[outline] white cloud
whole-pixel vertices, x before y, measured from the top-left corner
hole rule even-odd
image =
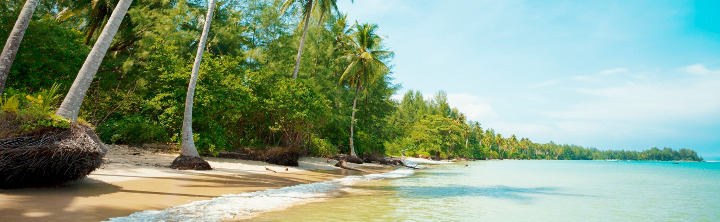
[[[397,94],[393,94],[391,97],[391,99],[397,101],[397,102],[401,102],[403,100],[404,94],[396,93]]]
[[[720,75],[720,70],[710,70],[707,68],[702,64],[693,64],[695,65],[691,65],[684,68],[685,72],[692,74],[699,75]]]
[[[700,78],[689,76],[677,79],[658,78],[646,75],[646,78],[636,78],[634,82],[625,81],[618,86],[618,82],[608,81],[599,87],[575,89],[581,95],[586,95],[583,102],[572,104],[559,111],[545,112],[547,117],[564,120],[624,121],[628,124],[650,123],[655,124],[674,121],[687,121],[700,122],[710,119],[717,119],[717,115],[720,111],[720,78],[713,78],[719,76],[704,76],[709,78]],[[709,70],[702,65],[697,64],[683,68],[686,72],[701,75],[720,73],[720,70]]]
[[[685,85],[681,83],[639,84],[627,84],[623,86],[592,89],[581,89],[577,92],[597,97],[596,99],[572,105],[567,110],[547,113],[549,117],[560,119],[600,120],[607,121],[617,120],[630,121],[635,123],[639,121],[646,122],[664,122],[672,120],[696,120],[720,113],[720,100],[718,96],[720,92],[720,81],[708,81]]]
[[[646,148],[652,146],[660,146],[665,143],[659,141],[674,141],[679,144],[682,138],[690,138],[692,129],[720,125],[720,82],[720,70],[711,70],[700,64],[681,68],[679,73],[690,73],[696,75],[674,75],[670,72],[655,73],[643,72],[636,73],[619,69],[605,70],[609,73],[627,72],[628,75],[612,75],[599,73],[595,75],[575,76],[575,80],[586,80],[571,85],[561,84],[559,89],[569,89],[565,93],[572,103],[557,104],[552,106],[534,108],[543,118],[521,121],[525,124],[501,122],[507,120],[501,119],[487,124],[501,132],[515,133],[519,136],[529,137],[535,141],[546,141],[553,140],[560,143],[571,143],[602,148]]]
[[[496,119],[498,116],[493,109],[493,107],[489,104],[490,100],[489,98],[485,98],[470,94],[466,93],[459,93],[455,94],[447,94],[449,106],[458,108],[459,111],[463,113],[467,116],[469,120],[478,121],[485,121],[489,120]]]
[[[501,133],[503,137],[508,137],[514,134],[516,136],[521,138],[532,137],[533,142],[548,142],[551,140],[545,138],[552,138],[555,136],[559,135],[558,130],[554,127],[549,125],[541,124],[516,123],[500,121],[493,122],[489,122],[482,126],[489,128],[493,128],[497,133]],[[538,138],[542,138],[539,141]]]

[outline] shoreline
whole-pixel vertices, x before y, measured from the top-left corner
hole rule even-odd
[[[356,171],[342,169],[332,166],[336,162],[320,158],[300,158],[298,167],[287,167],[256,161],[204,157],[214,169],[210,171],[183,171],[171,169],[167,167],[178,154],[154,153],[147,150],[124,146],[110,145],[103,165],[84,179],[54,188],[29,188],[0,190],[0,221],[95,221],[106,220],[110,218],[127,216],[136,212],[151,210],[161,210],[202,200],[209,200],[220,196],[260,191],[333,180],[353,175],[364,175]],[[395,167],[364,163],[351,165],[370,174],[386,173],[398,169]],[[266,167],[277,172],[270,172]]]

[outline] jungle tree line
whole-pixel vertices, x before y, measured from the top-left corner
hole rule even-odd
[[[401,154],[443,157],[544,159],[698,159],[692,150],[602,151],[570,145],[538,144],[513,136],[506,138],[490,129],[483,130],[478,122],[468,121],[462,113],[448,105],[446,95],[442,93],[427,101],[417,92],[410,91],[400,103],[389,99],[400,86],[393,83],[388,66],[394,54],[384,46],[376,25],[346,20],[347,16],[337,11],[336,0],[299,0],[295,1],[249,0],[219,0],[211,18],[206,18],[209,6],[205,0],[135,0],[129,8],[94,76],[89,83],[77,117],[94,125],[102,140],[108,143],[140,144],[147,143],[178,143],[182,141],[183,120],[190,81],[188,70],[198,71],[197,84],[192,101],[192,140],[201,154],[214,154],[219,151],[248,147],[259,149],[277,146],[296,148],[317,156],[335,155],[339,152],[355,154]],[[58,83],[60,92],[68,92],[92,47],[111,18],[113,10],[121,1],[39,0],[7,78],[3,98],[36,94]],[[7,39],[24,5],[23,0],[9,0],[0,5],[0,39]],[[194,59],[203,59],[200,67],[193,67]],[[205,36],[203,26],[211,19],[209,30]]]
[[[193,48],[204,48],[206,52],[203,57],[194,100],[192,136],[200,152],[206,154],[243,147],[261,148],[275,146],[299,148],[316,155],[331,155],[340,152],[350,152],[350,131],[354,131],[359,154],[372,152],[383,154],[382,144],[374,140],[385,136],[367,126],[381,126],[394,107],[390,97],[398,87],[391,83],[387,66],[392,56],[383,46],[381,38],[373,32],[357,32],[364,27],[377,27],[370,24],[350,23],[336,10],[335,1],[218,1],[205,46],[199,40],[208,6],[205,1],[183,0],[175,1],[135,0],[126,15],[84,96],[78,117],[97,127],[98,134],[105,142],[131,144],[181,142],[182,115],[193,57]],[[99,1],[89,4],[83,1],[49,0],[39,3],[9,76],[5,98],[36,93],[59,82],[61,92],[67,92],[93,43],[100,37],[99,32],[106,24],[118,0]],[[12,0],[0,7],[0,38],[6,38],[24,1]],[[300,41],[305,34],[307,39],[296,79],[291,79]],[[303,6],[317,2],[316,10],[306,10]],[[388,53],[374,53],[369,57],[362,53],[375,51]],[[320,16],[303,16],[309,14],[320,12]]]
[[[441,91],[430,99],[425,99],[421,92],[409,90],[404,96],[397,109],[390,117],[391,128],[395,129],[393,139],[386,142],[387,153],[393,155],[435,157],[443,159],[450,158],[495,159],[536,159],[559,160],[605,160],[609,159],[624,160],[702,161],[695,151],[689,149],[653,148],[644,151],[602,150],[575,145],[559,144],[552,142],[542,144],[533,142],[527,138],[519,138],[515,135],[507,136],[497,133],[492,129],[482,129],[480,122],[468,121],[465,115],[456,109],[449,106],[446,93]]]

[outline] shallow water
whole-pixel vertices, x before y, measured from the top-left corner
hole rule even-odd
[[[627,162],[585,161],[475,161],[466,167],[464,163],[441,165],[418,171],[410,177],[362,182],[345,189],[346,193],[338,197],[292,207],[282,211],[264,214],[253,221],[720,221],[720,163]]]
[[[228,194],[208,200],[197,201],[187,204],[173,207],[162,210],[149,210],[134,213],[128,216],[111,218],[108,221],[221,221],[249,219],[261,214],[279,210],[298,205],[321,201],[335,197],[342,196],[346,189],[359,182],[406,177],[414,173],[409,169],[399,169],[394,171],[380,174],[354,175],[328,181],[305,184],[261,191],[236,194]]]

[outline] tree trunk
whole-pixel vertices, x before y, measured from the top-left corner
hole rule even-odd
[[[184,115],[182,128],[181,155],[184,156],[199,157],[199,154],[194,143],[192,128],[192,112],[195,89],[199,73],[199,69],[206,44],[214,9],[215,5],[215,0],[209,0],[207,16],[205,22],[203,30],[198,47],[197,53],[195,59],[187,92],[186,97]]]
[[[355,97],[354,100],[352,113],[351,118],[350,138],[350,144],[351,152],[351,156],[357,156],[354,147],[354,126],[355,118],[356,108],[358,97],[358,95],[360,91],[360,85],[358,85],[356,89]]]
[[[0,99],[4,91],[5,83],[7,78],[12,64],[21,43],[22,39],[31,19],[35,9],[39,2],[39,0],[27,0],[21,11],[9,36],[0,55]]]
[[[302,53],[306,37],[309,24],[310,16],[311,18],[312,10],[313,0],[310,0],[308,9],[306,10],[306,14],[304,19],[303,32],[300,43],[297,56],[293,74],[293,79],[296,79],[298,74],[301,58]]]
[[[57,110],[56,115],[61,116],[76,121],[86,93],[89,88],[106,53],[127,11],[133,0],[120,0],[114,10],[111,16],[93,47],[72,85],[68,93],[64,99],[59,109]]]

